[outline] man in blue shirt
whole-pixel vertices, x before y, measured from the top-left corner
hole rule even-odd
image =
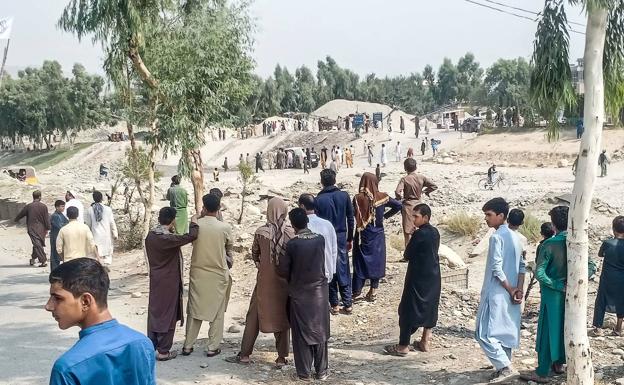
[[[111,315],[107,307],[107,297],[109,286],[109,278],[107,272],[98,261],[88,258],[77,258],[61,265],[49,275],[50,289],[50,297],[45,307],[53,316],[62,330],[75,326],[80,326],[79,339],[73,347],[62,355],[55,363],[51,371],[50,385],[155,385],[155,353],[151,341],[144,335],[118,323]]]

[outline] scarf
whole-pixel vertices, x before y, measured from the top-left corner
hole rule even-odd
[[[354,196],[356,226],[357,230],[361,231],[369,224],[375,222],[375,212],[376,208],[387,203],[389,199],[388,195],[378,191],[378,179],[374,174],[367,172],[362,175],[359,186],[359,193]]]
[[[95,220],[96,222],[100,222],[102,221],[103,213],[103,207],[101,203],[93,203],[92,206],[94,212]]]
[[[164,225],[158,224],[152,230],[155,234],[159,234],[160,235],[165,234],[169,234],[171,233],[168,226]]]
[[[288,209],[286,202],[282,198],[274,197],[268,201],[267,214],[267,223],[258,229],[256,234],[270,240],[270,261],[275,266],[279,265],[279,259],[285,252],[285,245],[294,235],[294,230],[286,220]]]

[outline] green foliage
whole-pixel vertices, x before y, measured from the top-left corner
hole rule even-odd
[[[572,77],[569,62],[569,36],[567,18],[563,3],[558,0],[546,0],[544,9],[538,25],[532,58],[533,68],[531,73],[530,90],[532,99],[539,112],[550,121],[548,136],[549,141],[558,139],[558,128],[556,116],[558,111],[568,105],[572,105],[576,100],[571,81]]]
[[[73,78],[66,78],[59,63],[55,61],[44,61],[42,68],[28,68],[19,72],[17,79],[8,79],[0,90],[0,137],[13,144],[25,137],[41,148],[44,141],[50,149],[52,135],[59,135],[64,138],[74,138],[77,132],[94,128],[110,120],[110,113],[104,100],[103,91],[104,81],[100,76],[88,74],[82,65],[75,64],[72,71]]]
[[[118,168],[123,178],[130,182],[138,180],[147,184],[149,177],[149,172],[151,165],[151,160],[147,151],[141,147],[138,147],[136,151],[127,148],[125,155],[125,159]],[[154,171],[154,178],[157,183],[158,182],[163,173],[159,171]]]
[[[603,60],[605,97],[605,106],[608,113],[614,118],[619,120],[621,111],[624,106],[624,1],[618,0],[613,2],[610,8],[605,44]]]
[[[520,226],[518,230],[521,234],[525,236],[530,243],[535,244],[539,242],[542,238],[540,233],[542,221],[530,212],[525,214],[523,225]]]
[[[466,211],[459,211],[455,213],[444,219],[442,224],[446,225],[449,231],[456,234],[463,236],[476,236],[481,226],[482,219],[477,216],[468,214]]]

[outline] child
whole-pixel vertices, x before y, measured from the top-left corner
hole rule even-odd
[[[214,168],[213,174],[213,178],[214,182],[219,182],[219,172],[217,168]]]
[[[304,174],[309,174],[309,169],[308,160],[306,156],[304,156],[303,159],[303,168]]]

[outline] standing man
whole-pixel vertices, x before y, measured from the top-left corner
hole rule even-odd
[[[606,154],[606,150],[603,150],[599,156],[599,160],[598,162],[601,168],[601,177],[606,177],[607,175],[607,164],[610,163],[610,162]]]
[[[427,147],[424,139],[421,144],[421,152],[422,156],[424,156],[426,151],[426,147]]]
[[[258,170],[262,170],[264,173],[265,171],[263,168],[262,161],[262,157],[260,153],[256,153],[255,158],[255,169],[257,174],[258,172]]]
[[[584,126],[583,119],[581,118],[577,120],[576,127],[576,137],[577,139],[581,139],[582,136],[584,131]]]
[[[400,116],[400,131],[403,135],[405,132],[405,126],[404,117],[402,116]]]
[[[142,334],[121,324],[112,317],[107,307],[107,298],[110,281],[106,271],[99,262],[88,258],[79,258],[62,264],[49,275],[50,289],[50,297],[44,308],[52,314],[60,329],[64,330],[76,326],[80,327],[79,340],[55,362],[50,375],[50,385],[67,385],[71,384],[94,385],[156,385],[154,350],[149,340]]]
[[[226,156],[224,159],[223,168],[226,173],[229,169],[228,164],[228,160]]]
[[[284,200],[278,197],[274,197],[269,200],[267,208],[267,223],[256,230],[251,254],[258,270],[256,285],[252,294],[246,320],[240,351],[235,357],[227,357],[226,361],[236,363],[249,364],[254,345],[260,331],[274,334],[277,353],[276,368],[280,369],[287,364],[287,358],[289,354],[289,325],[287,309],[288,295],[288,281],[277,274],[277,269],[284,257],[285,246],[295,235],[294,231],[287,219],[288,206]]]
[[[327,160],[328,160],[327,149],[324,145],[321,149],[320,158],[321,168],[324,169],[326,168]]]
[[[75,191],[67,190],[65,197],[66,204],[65,205],[65,210],[64,214],[68,218],[67,211],[70,207],[76,207],[78,210],[78,214],[77,221],[84,224],[84,207],[81,201],[77,199],[77,195]]]
[[[186,190],[179,185],[181,181],[179,175],[174,175],[171,179],[172,182],[170,187],[167,192],[166,198],[170,203],[170,207],[176,208],[175,233],[178,234],[186,234],[188,231],[188,213],[187,209],[188,203],[188,194]]]
[[[31,240],[32,246],[32,251],[29,265],[34,266],[36,261],[39,261],[39,267],[47,267],[47,258],[45,250],[45,239],[47,232],[51,229],[50,218],[46,205],[41,202],[41,193],[38,189],[32,192],[33,201],[25,206],[18,214],[13,221],[18,223],[22,218],[26,217],[27,232]]]
[[[304,193],[299,197],[298,201],[299,207],[305,210],[308,217],[308,227],[313,233],[322,235],[325,240],[325,247],[324,251],[325,259],[325,272],[328,282],[332,280],[336,270],[336,265],[338,256],[337,239],[336,233],[332,224],[328,221],[319,217],[315,213],[315,199],[312,194]]]
[[[415,134],[416,138],[419,138],[420,124],[420,118],[417,116],[414,117],[415,129]]]
[[[312,379],[312,368],[314,367],[316,379],[322,381],[328,379],[328,349],[327,342],[330,336],[329,314],[327,310],[328,296],[328,285],[324,270],[325,262],[324,254],[325,242],[323,236],[314,233],[307,228],[308,218],[304,209],[296,208],[289,212],[289,219],[296,233],[295,237],[286,244],[286,253],[277,268],[278,273],[288,280],[289,307],[289,319],[292,331],[292,340],[296,371],[293,380],[301,380],[308,381]]]
[[[347,168],[353,168],[353,153],[351,148],[347,147],[346,149],[345,147],[344,153],[346,165]]]
[[[395,147],[395,160],[398,162],[402,161],[401,160],[401,145],[399,141],[397,141],[397,143]]]
[[[437,190],[437,186],[429,179],[423,175],[416,172],[417,168],[417,162],[414,158],[409,158],[404,161],[404,169],[407,175],[400,180],[395,190],[395,195],[396,199],[401,200],[403,205],[402,212],[402,223],[404,238],[404,243],[406,247],[415,228],[414,221],[416,215],[414,208],[421,202],[422,194],[429,196],[431,192]]]
[[[118,232],[111,207],[102,204],[103,197],[102,193],[98,191],[94,191],[92,195],[94,202],[88,210],[86,218],[86,223],[89,227],[93,235],[102,263],[107,270],[112,263],[113,249],[113,240],[118,239]]]
[[[176,213],[175,209],[171,207],[162,207],[159,213],[158,220],[159,224],[149,232],[145,240],[145,247],[149,265],[149,295],[147,329],[147,333],[157,353],[156,360],[165,361],[176,358],[178,351],[171,351],[177,320],[184,324],[182,294],[183,296],[183,256],[180,247],[192,242],[197,238],[198,228],[196,216],[192,217],[188,234],[180,235],[174,233]]]
[[[494,198],[486,203],[483,207],[486,222],[489,227],[496,229],[490,240],[481,297],[476,319],[475,338],[496,370],[491,377],[490,383],[502,383],[510,380],[518,375],[511,362],[512,350],[519,347],[521,308],[525,271],[525,263],[522,257],[522,249],[518,238],[508,227],[505,223],[509,210],[509,204],[502,198]]]
[[[383,168],[384,167],[385,167],[387,163],[387,154],[385,144],[382,144],[380,158],[380,162]]]
[[[432,329],[437,325],[439,303],[441,291],[441,280],[438,251],[440,243],[440,236],[438,230],[430,224],[431,210],[428,205],[421,203],[415,207],[414,223],[417,228],[404,253],[408,263],[403,292],[399,306],[399,321],[400,333],[399,344],[387,346],[384,350],[387,354],[398,356],[405,356],[409,351],[411,337],[419,328],[423,327],[422,338],[413,344],[415,349],[425,352],[429,351],[432,337]]]
[[[369,165],[369,167],[372,166],[373,157],[373,153],[370,144],[367,148],[367,158]]]
[[[69,222],[65,226],[60,229],[56,242],[56,249],[62,262],[66,262],[73,259],[88,257],[94,257],[99,260],[98,250],[91,231],[87,225],[78,221],[78,208],[74,207],[70,207],[66,209]]]
[[[68,223],[68,220],[63,213],[65,206],[65,202],[62,200],[56,200],[55,203],[55,211],[50,217],[51,230],[50,231],[50,241],[51,255],[50,259],[51,267],[51,272],[60,265],[61,259],[56,249],[56,242],[60,229]]]
[[[231,249],[232,231],[229,225],[216,219],[220,209],[220,198],[212,194],[208,194],[203,197],[203,204],[202,217],[198,220],[199,230],[197,238],[194,242],[190,270],[190,279],[187,310],[188,314],[185,340],[182,355],[191,355],[203,321],[208,321],[210,325],[206,353],[207,357],[213,357],[221,353],[220,344],[223,336],[224,316],[229,299],[232,281],[229,270],[231,265],[227,260]]]
[[[336,173],[331,170],[322,170],[320,174],[323,188],[319,193],[316,199],[316,211],[318,216],[331,222],[335,230],[337,238],[338,256],[336,271],[332,280],[329,284],[329,299],[332,314],[336,315],[340,312],[339,305],[338,292],[340,291],[341,300],[343,305],[342,310],[345,314],[352,314],[352,308],[351,278],[348,254],[352,247],[353,234],[354,230],[354,212],[351,200],[347,192],[341,190],[335,186],[336,180]]]

